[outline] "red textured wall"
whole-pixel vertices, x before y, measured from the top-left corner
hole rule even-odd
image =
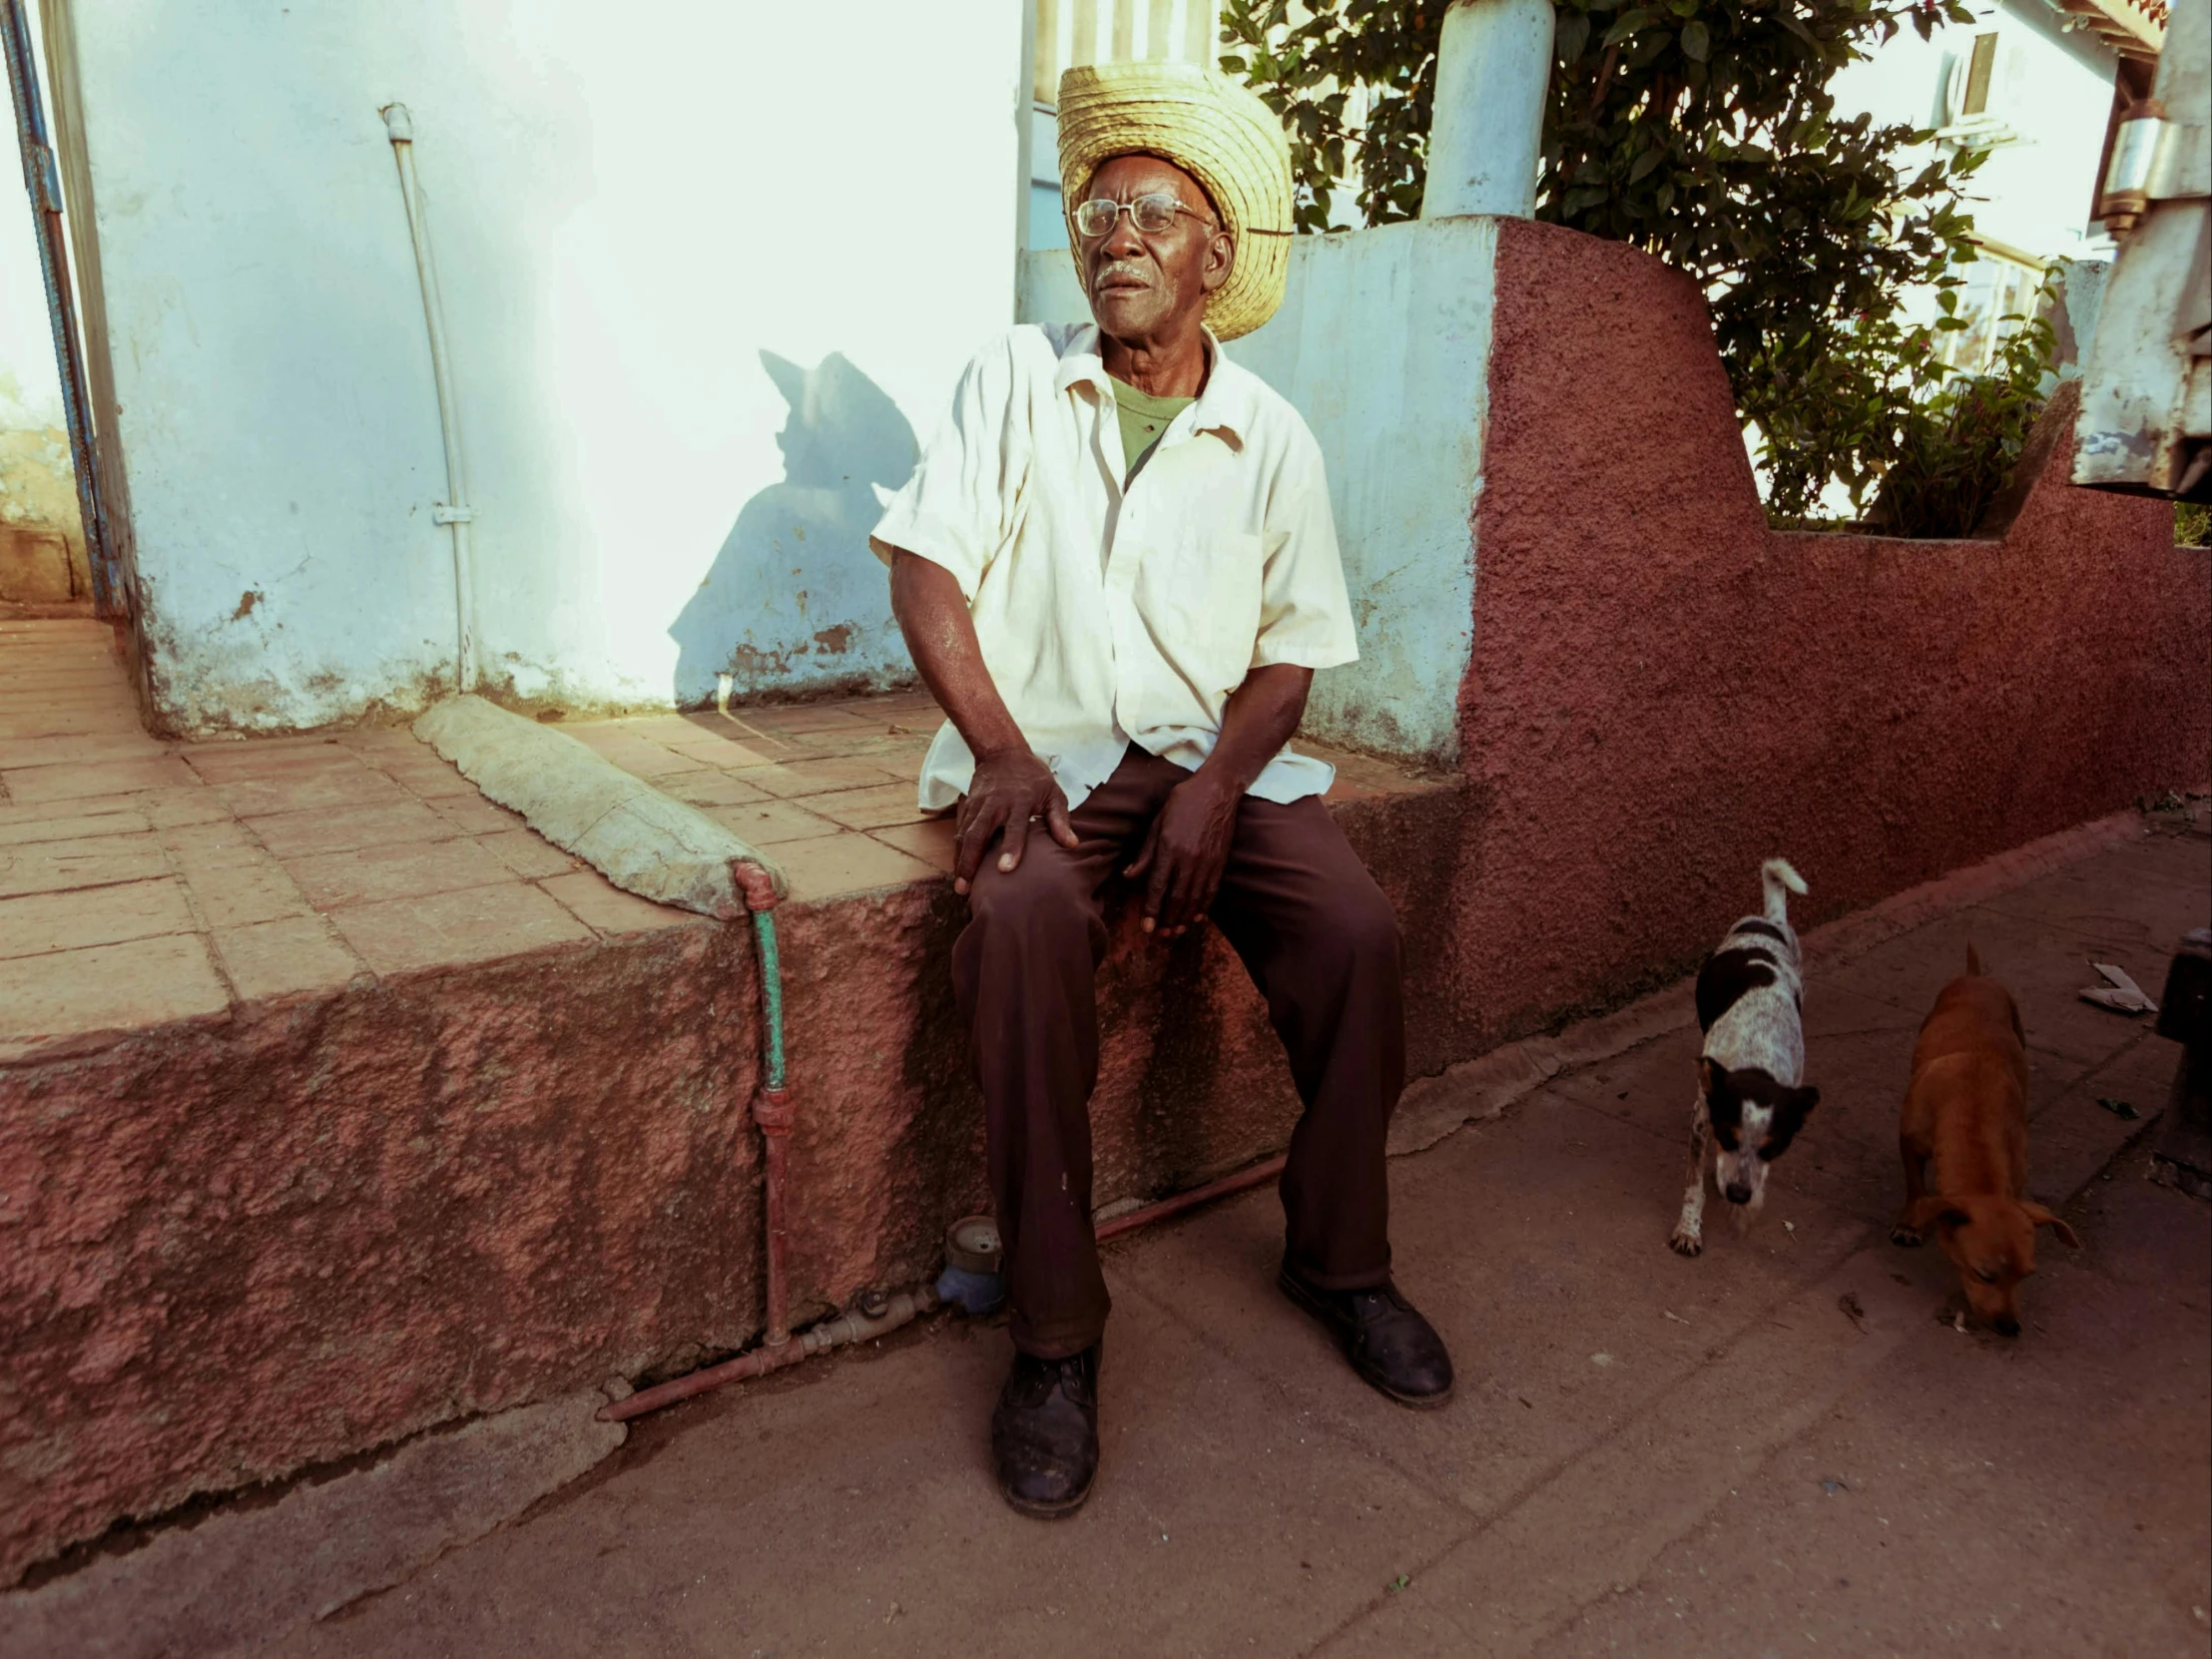
[[[1485,485],[1474,514],[1477,568],[1473,656],[1461,694],[1462,766],[1473,792],[1452,894],[1454,1003],[1473,1033],[1506,1034],[1558,1010],[1615,996],[1691,960],[1756,899],[1759,860],[1786,853],[1813,887],[1797,913],[1816,921],[2212,771],[2212,555],[2172,546],[2172,507],[2070,486],[2071,388],[2053,400],[2025,464],[2041,470],[2002,539],[1939,542],[1768,531],[1701,297],[1691,282],[1635,250],[1528,222],[1501,224]]]

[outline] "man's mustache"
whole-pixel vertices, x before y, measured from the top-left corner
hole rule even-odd
[[[1109,278],[1122,277],[1146,286],[1153,285],[1154,278],[1148,267],[1142,262],[1131,260],[1117,260],[1095,269],[1092,277],[1092,285],[1094,289],[1103,285]]]

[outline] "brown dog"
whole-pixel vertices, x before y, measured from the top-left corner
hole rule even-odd
[[[1968,944],[1966,973],[1944,987],[1920,1031],[1899,1133],[1908,1199],[1892,1236],[1895,1244],[1920,1246],[1932,1226],[1943,1252],[1959,1270],[1965,1300],[1977,1318],[2005,1337],[2018,1335],[2017,1286],[2034,1272],[2035,1228],[2048,1225],[2071,1248],[2080,1242],[2065,1220],[2024,1196],[2027,1166],[2026,1106],[2028,1073],[2022,1028],[2013,999],[2001,983],[1985,975],[1977,951]]]

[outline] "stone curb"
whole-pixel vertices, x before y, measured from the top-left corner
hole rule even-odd
[[[275,1502],[229,1506],[194,1524],[160,1527],[130,1553],[105,1555],[36,1589],[0,1595],[0,1652],[119,1659],[255,1653],[292,1629],[405,1580],[444,1554],[487,1534],[583,1473],[625,1441],[625,1427],[595,1420],[606,1394],[596,1389],[506,1411],[408,1441],[368,1468],[318,1482],[300,1478]]]
[[[1407,1085],[1391,1123],[1386,1152],[1395,1158],[1428,1149],[1470,1122],[1491,1120],[1555,1076],[1609,1059],[1694,1022],[1694,978],[1686,978],[1603,1016],[1574,1022],[1557,1033],[1525,1037]],[[1806,968],[1833,968],[1926,923],[2143,837],[2148,831],[2139,813],[2129,811],[2053,833],[1892,895],[1868,908],[1818,926],[1800,937]]]

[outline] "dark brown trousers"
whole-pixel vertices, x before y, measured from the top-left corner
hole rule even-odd
[[[971,920],[953,950],[955,987],[986,1106],[989,1173],[1002,1241],[1016,1347],[1041,1359],[1071,1356],[1100,1339],[1110,1304],[1093,1237],[1089,1096],[1096,1078],[1099,1046],[1093,979],[1107,944],[1100,889],[1136,852],[1169,792],[1191,774],[1133,746],[1113,775],[1071,815],[1080,845],[1069,851],[1033,826],[1019,867],[1003,873],[989,853],[970,891]],[[1314,1283],[1337,1290],[1375,1286],[1389,1278],[1384,1133],[1404,1077],[1399,935],[1393,910],[1317,797],[1285,806],[1247,797],[1240,808],[1232,853],[1211,914],[1264,994],[1305,1110],[1294,1133],[1280,1191],[1287,1218],[1286,1258]]]

